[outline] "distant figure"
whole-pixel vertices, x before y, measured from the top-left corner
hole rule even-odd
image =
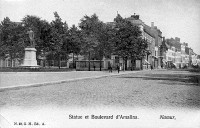
[[[151,67],[150,65],[152,71],[153,67],[151,64]]]
[[[29,30],[27,33],[29,36],[30,41],[30,45],[31,47],[35,47],[34,34],[34,33],[30,27]]]
[[[94,65],[93,67],[95,72],[95,70],[96,66]]]
[[[117,65],[117,70],[119,74],[120,69],[119,65]]]
[[[112,66],[110,64],[109,68],[109,72],[113,73],[112,72]]]

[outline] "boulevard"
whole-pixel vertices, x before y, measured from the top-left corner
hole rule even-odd
[[[186,71],[168,70],[149,70],[145,71],[121,72],[118,75],[117,71],[112,74],[108,72],[102,72],[103,76],[107,73],[107,77],[94,77],[97,72],[82,72],[80,73],[90,74],[91,79],[81,79],[58,84],[48,84],[44,86],[30,86],[28,87],[0,89],[0,105],[2,121],[6,122],[15,128],[19,127],[13,123],[18,124],[21,122],[19,121],[27,123],[32,121],[32,124],[45,124],[45,126],[41,126],[41,128],[59,128],[67,125],[75,127],[87,127],[89,122],[91,127],[96,126],[101,122],[103,127],[110,126],[122,126],[124,122],[128,126],[139,126],[137,127],[151,126],[143,122],[147,122],[150,124],[154,123],[155,127],[159,127],[164,124],[175,127],[184,126],[193,126],[198,127],[199,125],[198,121],[200,118],[200,89],[197,83],[191,81],[189,76],[193,75],[195,74]],[[104,119],[93,121],[91,121],[93,115],[98,116],[113,116],[112,120],[108,121]],[[120,118],[122,121],[117,121],[119,115],[126,118]],[[66,73],[59,73],[62,74],[72,74],[75,72],[68,72]],[[86,122],[85,118],[90,118],[91,114],[91,119]],[[82,117],[76,119],[70,117]],[[163,118],[165,117],[174,117],[172,118]],[[130,119],[135,123],[129,121],[127,121]],[[170,123],[169,120],[175,120]],[[129,116],[138,118],[128,118],[131,117]],[[186,123],[188,121],[191,123]]]
[[[119,75],[116,71],[112,73],[108,73],[108,71],[89,71],[91,72],[85,71],[72,71],[68,72],[0,72],[0,80],[1,78],[0,85],[0,89],[8,88],[23,87],[33,86],[50,84],[54,84],[71,81],[83,79],[90,78],[104,77],[112,75]],[[134,73],[138,71],[129,71],[123,72],[123,71],[119,73],[121,74]]]
[[[0,107],[12,106],[16,106],[21,107],[51,105],[51,104],[65,106],[87,107],[104,106],[117,106],[136,107],[143,106],[156,108],[159,107],[184,107],[198,109],[200,108],[200,89],[197,83],[190,81],[190,76],[194,74],[186,71],[160,70],[149,70],[145,71],[130,71],[117,73],[117,72],[112,73],[104,72],[77,72],[55,73],[24,73],[25,74],[30,76],[24,76],[24,80],[31,76],[33,80],[40,82],[45,82],[40,80],[46,78],[46,82],[49,78],[49,83],[44,86],[31,86],[27,88],[22,88],[24,87],[14,89],[10,88],[6,89],[1,89],[0,94]],[[53,77],[59,77],[63,76],[60,80],[67,80],[66,83],[55,84],[51,83],[52,79],[59,81],[58,79],[53,79]],[[12,79],[4,79],[8,78],[9,72],[5,77],[1,74],[2,81],[8,81],[9,86],[11,86]],[[20,78],[23,73],[15,73]],[[14,78],[12,72],[9,77]],[[23,79],[17,81],[23,83]],[[15,84],[16,79],[12,82]],[[68,80],[74,80],[76,81],[67,81]]]

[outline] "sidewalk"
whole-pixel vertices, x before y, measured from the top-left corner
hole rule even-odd
[[[72,81],[85,79],[98,78],[116,75],[119,75],[133,73],[140,72],[138,71],[122,71],[118,74],[117,71],[112,72],[114,73],[110,73],[107,71],[73,71],[71,72],[1,72],[0,75],[0,89],[16,88],[34,86],[39,86],[53,84],[65,83],[66,82]]]

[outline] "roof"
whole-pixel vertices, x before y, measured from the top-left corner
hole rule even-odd
[[[190,55],[189,54],[189,48],[187,47],[185,47],[185,50],[186,54]]]
[[[136,25],[144,25],[144,22],[138,18],[130,17],[125,19],[129,21],[133,24]]]
[[[177,49],[181,50],[181,43],[177,42],[175,39],[171,38],[172,39],[168,39],[166,40],[168,45],[170,45],[172,48],[172,46],[176,48]]]
[[[165,41],[166,42],[164,42],[167,48],[170,49],[171,46]]]
[[[151,27],[149,27],[149,26],[145,24],[144,27],[144,31],[150,35],[151,36],[155,38],[155,36],[152,30],[151,31]]]

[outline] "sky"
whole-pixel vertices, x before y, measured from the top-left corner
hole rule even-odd
[[[135,13],[140,16],[140,19],[147,25],[151,26],[151,22],[154,22],[154,25],[158,27],[162,31],[162,35],[166,38],[171,38],[179,37],[181,40],[181,42],[187,42],[194,52],[200,55],[200,0],[0,0],[0,21],[2,21],[5,17],[9,17],[12,21],[21,21],[24,16],[29,15],[34,15],[51,22],[54,18],[53,12],[57,11],[60,16],[62,20],[67,22],[70,27],[73,24],[77,25],[80,23],[80,19],[85,15],[89,16],[95,13],[98,15],[100,20],[104,22],[112,22],[116,16],[118,12],[121,16],[125,18],[129,17]]]

